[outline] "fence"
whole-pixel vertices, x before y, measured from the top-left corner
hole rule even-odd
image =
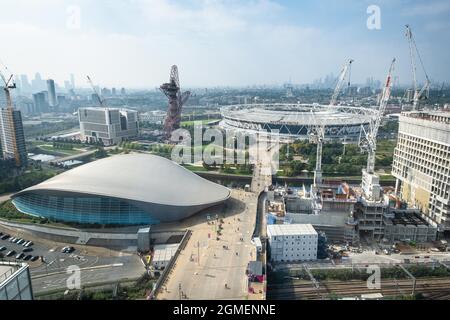
[[[168,278],[168,277],[172,271],[172,269],[174,266],[177,258],[181,251],[185,249],[186,245],[192,234],[192,230],[187,230],[183,237],[177,250],[172,258],[169,262],[167,266],[165,267],[163,272],[155,284],[155,285],[152,291],[149,296],[153,299],[157,298],[156,297],[163,285],[165,285]]]

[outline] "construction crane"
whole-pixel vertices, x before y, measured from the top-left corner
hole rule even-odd
[[[406,36],[408,41],[409,47],[410,56],[412,73],[413,79],[413,111],[418,110],[420,100],[424,100],[428,99],[429,95],[430,86],[431,82],[425,69],[424,65],[417,47],[413,36],[412,31],[409,25],[406,25]],[[420,89],[418,87],[417,78],[416,55],[416,53],[419,60],[422,69],[425,75],[425,82],[424,86]]]
[[[313,105],[313,109],[311,111],[312,123],[308,130],[308,134],[310,143],[317,144],[316,157],[316,166],[314,172],[314,179],[313,186],[316,187],[322,183],[322,171],[321,167],[322,159],[323,142],[325,138],[325,123],[320,120],[316,115],[316,111]],[[344,82],[346,78],[347,74],[350,74],[351,66],[354,60],[350,59],[343,67],[337,82],[334,92],[330,101],[330,106],[335,106],[339,95],[342,89]],[[350,84],[350,78],[348,81],[348,87]]]
[[[320,121],[316,115],[315,110],[311,110],[312,123],[308,134],[309,138],[309,142],[317,145],[316,156],[316,164],[314,172],[314,179],[313,186],[316,187],[322,183],[322,168],[321,170],[322,156],[323,143],[325,136],[325,127],[324,123]]]
[[[9,78],[6,78],[0,70],[0,76],[4,84],[3,89],[5,93],[6,100],[6,104],[7,108],[13,108],[10,90],[16,88],[16,85],[13,80],[13,75],[11,74]]]
[[[350,59],[343,67],[340,73],[337,84],[335,88],[334,92],[330,101],[330,106],[335,106],[337,102],[337,99],[341,91],[345,81],[347,74],[349,74],[349,77],[347,85],[350,86],[350,82],[351,66],[354,61],[353,59]]]
[[[88,81],[90,84],[96,96],[101,107],[106,108],[107,108],[107,106],[105,102],[105,100],[100,94],[95,87],[90,77],[88,75],[87,77]]]
[[[375,116],[371,120],[368,127],[367,132],[364,127],[365,126],[361,126],[360,136],[359,141],[359,146],[362,152],[368,152],[367,169],[367,173],[374,174],[375,168],[375,159],[377,136],[383,115],[386,109],[387,104],[390,98],[392,85],[392,76],[395,64],[396,59],[393,57],[384,85],[379,104],[379,108]]]

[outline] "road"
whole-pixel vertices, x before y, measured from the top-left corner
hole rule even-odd
[[[246,270],[249,261],[255,259],[256,250],[251,241],[256,215],[256,198],[255,194],[238,190],[232,190],[232,198],[228,202],[225,212],[212,211],[209,213],[215,222],[215,214],[219,214],[219,219],[224,216],[223,230],[219,242],[215,238],[215,231],[218,226],[217,224],[208,224],[206,218],[197,225],[191,227],[192,235],[185,248],[180,254],[166,284],[166,291],[162,289],[156,298],[160,300],[165,299],[173,300],[182,299],[210,300],[233,299],[244,299],[248,297],[248,292]],[[226,283],[229,288],[224,288]],[[229,249],[224,249],[225,245]]]
[[[0,195],[0,204],[6,201],[10,200],[11,196],[15,193],[10,193],[6,194]]]

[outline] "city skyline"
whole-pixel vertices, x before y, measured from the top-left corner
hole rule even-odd
[[[243,86],[254,85],[280,85],[290,80],[296,84],[310,83],[331,73],[337,74],[348,57],[355,59],[352,74],[353,82],[364,83],[368,77],[382,79],[392,57],[397,57],[398,65],[396,72],[402,85],[412,81],[404,24],[411,24],[421,55],[430,78],[437,83],[448,80],[450,60],[448,56],[450,4],[437,0],[429,2],[426,6],[417,1],[345,1],[344,5],[326,1],[322,3],[286,1],[167,1],[157,0],[119,1],[97,4],[82,0],[72,2],[47,0],[36,3],[24,0],[2,4],[0,42],[9,44],[9,50],[2,53],[1,60],[14,74],[27,74],[30,79],[36,70],[45,71],[46,76],[62,84],[70,73],[75,73],[77,85],[88,87],[84,75],[91,74],[102,87],[154,88],[167,79],[167,71],[173,63],[180,67],[180,77],[185,87]],[[371,4],[380,7],[380,29],[370,30],[366,24],[372,12],[367,13]],[[425,77],[419,68],[419,82]]]

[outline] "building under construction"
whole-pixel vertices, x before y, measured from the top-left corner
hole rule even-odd
[[[6,108],[0,108],[0,143],[3,159],[10,159],[14,160],[17,167],[24,167],[27,163],[27,155],[22,121],[21,112],[13,108],[10,90],[16,88],[16,84],[12,82],[12,75],[7,79],[0,73],[1,78],[3,82],[3,88],[6,99]]]
[[[170,136],[172,132],[180,127],[182,107],[188,99],[191,93],[187,91],[183,93],[181,91],[179,79],[178,69],[176,65],[173,65],[171,69],[170,78],[168,83],[165,83],[160,86],[161,91],[167,96],[169,100],[168,105],[168,109],[167,114],[164,125],[164,129],[167,137],[171,137]]]

